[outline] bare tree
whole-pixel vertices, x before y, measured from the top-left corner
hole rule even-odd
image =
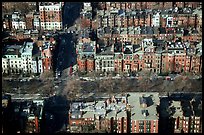
[[[114,90],[114,87],[115,83],[112,78],[111,75],[111,73],[107,78],[107,79],[100,80],[99,85],[99,91],[103,92],[107,92],[108,94],[112,94]]]
[[[5,93],[3,92],[7,92],[11,91],[11,86],[7,83],[9,82],[5,81],[2,77],[2,92]]]
[[[119,84],[119,89],[121,93],[122,91],[122,94],[127,91],[127,86],[126,88],[127,84],[127,81],[124,79],[122,79],[120,80],[118,86]]]
[[[48,71],[50,70],[43,72],[40,77],[43,81],[45,81],[49,78],[53,77],[53,71]]]
[[[68,80],[62,94],[66,96],[68,98],[66,99],[71,99],[72,100],[77,97],[77,94],[79,94],[82,87],[81,86],[81,81],[79,80],[71,79],[73,80]]]

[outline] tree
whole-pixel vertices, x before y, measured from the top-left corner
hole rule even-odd
[[[9,85],[7,81],[2,78],[2,91],[3,93],[11,91],[11,85]]]
[[[47,81],[47,78],[53,77],[53,71],[47,70],[41,74],[40,78],[45,81],[46,79]]]
[[[120,88],[119,87],[120,91],[120,93],[121,91],[123,95],[124,93],[125,92],[127,91],[127,86],[126,88],[127,84],[127,81],[126,80],[122,78],[120,82],[120,86],[119,84]]]
[[[76,98],[77,94],[79,94],[82,87],[81,86],[81,81],[80,80],[70,79],[72,80],[68,80],[62,94],[66,96],[68,98],[66,99],[74,100],[72,99]]]

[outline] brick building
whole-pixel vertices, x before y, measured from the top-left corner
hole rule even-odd
[[[41,28],[45,30],[61,30],[62,28],[62,3],[60,2],[42,2],[39,4],[40,18],[41,24]]]
[[[137,96],[136,93],[129,93],[128,102],[128,112],[130,113],[130,132],[133,133],[158,133],[158,127],[159,115],[157,111],[157,109],[160,104],[158,93],[137,93]],[[130,107],[131,105],[131,108],[129,108]]]
[[[43,65],[43,70],[48,70],[52,69],[52,52],[50,46],[51,45],[47,42],[45,42],[42,48],[43,48],[41,52],[42,56],[41,54],[42,57]]]
[[[3,21],[3,28],[6,29],[11,30],[12,26],[12,22],[11,15],[5,15]]]
[[[170,117],[170,125],[172,125],[172,126],[171,130],[175,133],[202,133],[201,126],[201,115],[202,117],[201,110],[202,102],[199,100],[192,99],[191,101],[184,100],[180,101],[172,101],[170,106],[169,107],[171,111],[172,115]],[[174,111],[172,110],[175,109]]]
[[[202,72],[202,66],[198,64],[201,57],[201,53],[193,57],[187,56],[187,46],[183,44],[187,42],[191,44],[195,43],[196,41],[200,42],[202,40],[201,35],[201,22],[202,15],[199,9],[191,9],[192,6],[188,7],[189,4],[199,7],[199,4],[184,2],[137,2],[133,3],[125,2],[100,2],[102,10],[98,10],[96,20],[97,18],[97,35],[100,40],[103,41],[103,45],[96,44],[96,54],[93,58],[95,61],[95,71],[104,71],[108,68],[118,73],[122,71],[127,73],[136,71],[145,70],[151,71],[156,73],[169,72]],[[114,63],[111,67],[108,67],[108,60],[106,63],[101,54],[113,55]],[[151,41],[151,45],[147,45],[146,47],[142,47],[143,41],[147,39],[155,39]],[[87,70],[87,56],[84,61],[79,63],[84,63],[84,70]],[[83,37],[87,38],[88,36],[87,29],[83,29]],[[157,9],[161,10],[153,10],[150,12],[144,8]],[[82,12],[82,19],[87,18],[86,14]],[[132,9],[143,9],[145,10],[138,11]],[[168,42],[172,42],[171,45],[167,45]],[[173,5],[182,8],[175,8]],[[80,50],[76,51],[81,55]],[[79,65],[79,70],[83,67]],[[191,58],[195,59],[193,63]],[[126,45],[127,42],[131,45]],[[129,50],[129,53],[124,50]],[[84,56],[80,56],[81,59]]]
[[[119,53],[115,53],[114,58],[114,63],[115,61],[114,68],[116,69],[114,69],[116,73],[122,73],[123,71],[123,55]]]
[[[116,118],[117,116],[117,133],[127,133],[128,123],[127,119],[127,115],[126,111],[121,111],[118,113],[117,114]]]
[[[26,28],[29,29],[33,29],[33,18],[34,20],[33,16],[33,12],[29,12],[31,13],[25,15]]]

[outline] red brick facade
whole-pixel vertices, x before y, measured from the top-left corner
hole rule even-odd
[[[33,29],[33,14],[30,14],[26,15],[25,19],[26,23],[26,28],[29,29]]]

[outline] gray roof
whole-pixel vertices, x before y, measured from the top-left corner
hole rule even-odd
[[[142,28],[141,26],[141,34],[154,34],[154,29],[152,27],[148,26],[145,27],[144,25]]]
[[[90,111],[86,111],[82,116],[82,118],[94,118],[94,112]]]
[[[110,119],[111,118],[113,117],[114,119],[116,117],[117,111],[115,110],[111,110],[106,114],[106,118]]]
[[[94,47],[92,46],[88,43],[84,43],[83,46],[84,46],[84,50],[81,51],[85,52],[94,52]]]
[[[112,46],[106,47],[106,49],[104,52],[100,52],[99,54],[96,55],[113,55],[115,53],[111,51]]]
[[[127,112],[125,111],[119,111],[117,114],[117,118],[127,117]]]
[[[181,101],[172,101],[172,102],[169,108],[170,108],[171,114],[173,118],[177,118],[178,117],[183,116],[183,112],[181,104]]]
[[[105,101],[97,101],[95,105],[95,108],[105,108]]]
[[[105,27],[104,30],[105,34],[110,34],[111,32],[111,28],[109,27]]]
[[[131,107],[131,119],[134,120],[158,120],[159,118],[157,114],[158,114],[157,109],[157,105],[159,105],[160,104],[159,93],[155,92],[147,93],[143,92],[141,93],[127,93],[129,94],[128,99],[128,103]],[[145,108],[140,107],[140,100],[139,100],[141,96],[147,97],[151,99],[152,101],[152,103],[151,104],[147,103],[150,104]],[[149,113],[148,114],[147,116],[144,116],[142,113],[144,109],[145,110]]]

